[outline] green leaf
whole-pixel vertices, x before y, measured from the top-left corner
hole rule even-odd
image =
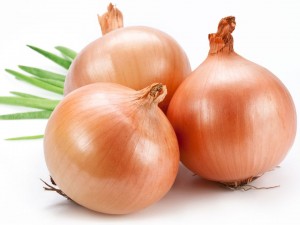
[[[58,100],[39,99],[35,98],[14,97],[11,96],[0,96],[0,104],[14,105],[17,106],[24,106],[39,109],[49,110],[52,111],[57,106],[60,101]]]
[[[46,110],[41,111],[25,112],[20,113],[16,113],[10,114],[0,115],[0,120],[11,120],[28,119],[48,119],[50,116],[52,112],[53,111]]]
[[[21,92],[11,91],[10,93],[17,96],[27,98],[33,98],[42,99],[46,99],[48,98],[45,98],[34,95],[29,94]],[[50,99],[48,99],[48,100],[52,100]]]
[[[44,56],[52,61],[66,69],[70,69],[69,68],[71,64],[71,61],[56,55],[50,52],[46,51],[42,49],[31,45],[26,45],[30,48]]]
[[[7,69],[4,70],[17,78],[33,85],[49,91],[51,91],[58,94],[63,94],[63,88],[58,87],[47,83],[43,81],[39,80],[34,77],[30,77],[13,70]]]
[[[49,84],[53,85],[57,87],[64,88],[64,82],[58,80],[54,80],[45,78],[35,78]]]
[[[19,65],[19,68],[28,73],[41,78],[51,79],[56,80],[65,81],[65,75],[60,74],[45,70],[33,67],[23,66],[24,65]]]
[[[74,60],[77,55],[77,54],[78,53],[73,50],[63,46],[57,46],[54,48],[58,50],[59,52],[60,50],[60,53],[68,58],[71,58],[69,59]]]
[[[20,137],[8,138],[4,140],[10,140],[8,141],[13,140],[29,140],[36,139],[40,139],[44,137],[44,135],[36,135],[32,136],[24,136]]]

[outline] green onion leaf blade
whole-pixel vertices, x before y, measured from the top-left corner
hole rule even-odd
[[[55,49],[57,49],[61,54],[70,59],[73,60],[76,58],[77,54],[77,52],[69,48],[62,46],[56,46]]]
[[[26,82],[30,84],[38,87],[55,93],[60,94],[62,95],[64,91],[63,92],[63,88],[55,86],[43,81],[39,80],[34,77],[27,76],[16,71],[9,69],[5,69],[5,71],[14,76],[18,79]]]
[[[59,100],[38,99],[34,98],[15,97],[13,96],[0,96],[0,104],[12,105],[17,106],[22,106],[34,108],[39,109],[48,110],[53,111],[58,104],[59,104]]]
[[[58,87],[62,88],[63,90],[64,86],[64,82],[58,80],[54,80],[45,78],[39,78],[37,77],[36,79],[52,85]]]
[[[35,51],[59,65],[66,69],[70,69],[69,68],[71,64],[71,61],[57,55],[50,52],[37,47],[30,45],[26,45],[30,48]]]
[[[14,91],[10,91],[10,93],[16,96],[22,97],[25,98],[31,98],[44,99],[48,99],[46,98],[34,95],[21,92]],[[47,100],[52,100],[50,99],[49,99]]]
[[[4,139],[9,141],[20,140],[27,140],[40,139],[44,137],[44,135],[35,135],[31,136],[26,136],[16,137]]]
[[[48,119],[50,116],[52,112],[53,111],[47,110],[42,110],[44,111],[39,111],[25,112],[9,114],[6,114],[0,115],[0,120],[14,120],[31,119]]]
[[[42,78],[57,80],[61,81],[65,81],[65,75],[56,73],[49,71],[34,67],[32,67],[22,65],[17,66],[22,70],[32,75]]]

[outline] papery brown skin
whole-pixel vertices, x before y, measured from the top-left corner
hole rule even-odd
[[[110,3],[107,8],[107,12],[102,15],[103,16],[98,15],[98,20],[101,27],[101,30],[103,35],[113,30],[124,27],[123,26],[123,17],[122,12],[115,7],[112,3]]]
[[[65,95],[80,87],[91,83],[100,82],[109,82],[118,83],[136,90],[139,90],[153,83],[159,82],[165,84],[168,90],[168,94],[165,100],[159,105],[165,113],[169,103],[175,91],[181,82],[190,74],[191,70],[189,60],[181,46],[170,36],[163,32],[153,28],[141,26],[126,27],[122,28],[111,25],[116,29],[104,29],[106,34],[89,44],[81,51],[73,62],[70,68],[66,78],[64,90]],[[119,24],[120,18],[116,12],[109,17],[106,14],[99,19],[100,23],[106,17],[110,18],[111,24]],[[105,19],[102,23],[108,23]]]
[[[45,160],[50,173],[56,183],[67,196],[82,206],[99,212],[111,214],[126,214],[140,210],[154,203],[163,197],[169,190],[174,182],[178,170],[179,160],[179,151],[175,132],[164,114],[157,105],[164,97],[166,89],[159,89],[149,95],[152,86],[140,91],[136,91],[120,85],[111,83],[95,83],[78,89],[66,96],[56,108],[50,118],[45,132],[44,145]]]
[[[294,104],[291,96],[286,88],[278,78],[266,69],[242,57],[234,52],[232,43],[223,40],[230,40],[231,33],[227,38],[213,34],[209,35],[211,43],[210,53],[206,59],[180,86],[171,101],[167,115],[175,130],[179,141],[181,160],[186,167],[202,177],[207,179],[237,186],[252,178],[262,174],[272,169],[280,163],[285,157],[292,145],[296,134],[296,113]],[[236,26],[234,17],[227,17],[228,25]]]

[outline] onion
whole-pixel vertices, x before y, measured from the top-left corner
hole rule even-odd
[[[238,55],[233,49],[233,38],[231,34],[236,25],[234,17],[226,17],[220,21],[217,33],[209,35],[210,51],[205,61],[180,85],[171,101],[167,115],[175,130],[179,141],[181,160],[185,166],[195,173],[209,180],[221,182],[230,187],[238,187],[251,181],[265,172],[270,170],[282,161],[291,147],[295,137],[296,129],[296,115],[294,103],[287,89],[276,76],[266,69]]]
[[[96,82],[109,82],[118,83],[136,90],[139,90],[155,82],[166,84],[168,91],[168,95],[164,101],[159,106],[166,112],[170,100],[178,86],[191,71],[190,64],[188,59],[184,51],[174,39],[165,33],[154,28],[139,26],[127,27],[123,28],[122,13],[111,4],[108,6],[108,12],[99,18],[100,24],[104,35],[86,46],[78,55],[72,64],[66,78],[64,92],[65,95],[78,88],[85,85]]]
[[[148,206],[162,198],[170,189],[175,179],[178,170],[179,160],[179,150],[175,133],[165,114],[157,106],[164,98],[167,91],[164,85],[154,84],[140,91],[136,91],[118,84],[110,83],[96,83],[82,87],[71,93],[62,100],[51,115],[46,128],[44,142],[44,151],[46,163],[52,178],[64,194],[82,206],[99,212],[113,214],[124,214],[136,211]]]

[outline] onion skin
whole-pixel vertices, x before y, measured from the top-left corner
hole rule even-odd
[[[89,44],[81,51],[72,64],[66,78],[64,92],[65,95],[78,88],[85,85],[97,82],[111,82],[120,84],[136,90],[139,90],[153,83],[162,83],[166,85],[168,90],[168,94],[166,98],[160,105],[165,113],[169,103],[175,91],[179,85],[187,76],[191,71],[189,60],[184,51],[174,39],[165,33],[156,29],[148,27],[138,26],[119,28],[120,26],[114,24],[120,24],[120,16],[115,16],[116,22],[107,15],[99,18],[100,24],[102,19],[109,18],[112,24],[112,28],[108,25],[103,26],[102,24],[109,24],[105,19],[101,25],[102,31],[105,35]],[[116,13],[112,15],[120,15]]]
[[[55,182],[67,196],[82,206],[99,212],[111,214],[127,214],[144,208],[154,203],[163,197],[169,190],[174,182],[179,167],[179,151],[175,132],[165,115],[157,105],[164,97],[166,93],[165,89],[160,90],[152,89],[156,84],[140,91],[136,91],[120,85],[111,83],[95,83],[78,89],[66,96],[56,108],[50,118],[45,132],[44,149],[46,163],[51,175]]]
[[[195,173],[206,179],[219,182],[237,187],[272,169],[280,163],[285,157],[292,145],[296,134],[296,113],[294,104],[291,96],[286,88],[278,78],[266,69],[242,57],[233,51],[233,41],[231,34],[235,26],[234,17],[226,17],[219,24],[223,24],[225,20],[229,20],[228,25],[232,29],[219,27],[218,33],[209,35],[211,46],[210,53],[206,59],[180,86],[171,101],[167,115],[175,130],[179,141],[181,160],[185,166]],[[224,35],[220,37],[221,29]]]
[[[121,11],[111,3],[110,3],[107,8],[107,12],[102,15],[103,16],[98,15],[98,21],[100,25],[102,34],[103,35],[110,32],[111,31],[123,27],[123,15]]]

